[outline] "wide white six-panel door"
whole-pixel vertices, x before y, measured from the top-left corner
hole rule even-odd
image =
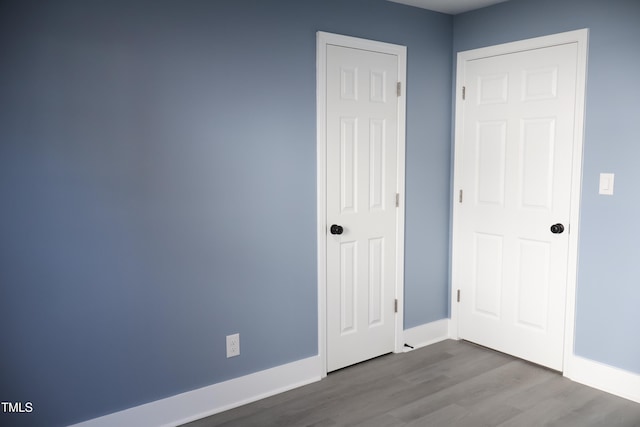
[[[557,46],[467,61],[465,67],[464,130],[462,152],[462,202],[457,205],[460,231],[458,272],[460,278],[459,337],[558,370],[562,370],[565,313],[570,206],[577,63],[577,44],[572,43]]]
[[[397,126],[398,104],[396,89],[398,62],[397,56],[364,50],[328,45],[327,50],[327,130],[327,274],[327,366],[330,371],[394,351],[394,320],[396,237]],[[342,226],[342,232],[335,228],[331,231],[331,225]]]

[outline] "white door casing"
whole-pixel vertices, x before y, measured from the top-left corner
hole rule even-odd
[[[406,47],[318,32],[318,260],[319,346],[323,373],[392,351],[401,350],[402,314],[404,185],[404,94],[396,95],[396,82],[403,86],[406,63]],[[339,224],[345,229],[342,235],[330,235],[331,224]],[[398,314],[394,313],[394,301],[399,299]],[[396,192],[400,195],[400,204],[396,207]]]
[[[587,29],[460,53],[458,57],[454,181],[452,279],[452,322],[457,336],[561,371],[566,368],[564,361],[573,352],[578,216],[581,176],[583,119]],[[563,234],[551,234],[550,225],[562,223],[566,228]],[[457,302],[457,290],[461,290],[461,302]]]

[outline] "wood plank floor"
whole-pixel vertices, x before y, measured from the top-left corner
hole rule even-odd
[[[390,427],[404,426],[535,427],[543,426],[608,427],[640,427],[640,404],[623,399],[573,382],[554,372],[509,356],[462,341],[445,341],[403,354],[391,354],[329,374],[324,380],[184,425],[190,427],[236,426],[248,427],[257,426],[313,426],[318,427],[341,426]]]

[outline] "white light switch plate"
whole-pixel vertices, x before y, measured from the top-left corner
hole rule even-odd
[[[599,194],[604,195],[613,195],[614,183],[614,173],[600,173],[599,190]]]

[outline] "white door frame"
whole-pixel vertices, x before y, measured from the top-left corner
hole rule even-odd
[[[332,45],[396,55],[398,59],[398,77],[402,90],[398,100],[397,155],[397,192],[401,196],[397,214],[396,233],[396,284],[395,295],[398,301],[398,311],[395,317],[395,352],[401,352],[403,345],[403,330],[404,306],[403,301],[404,279],[404,261],[405,171],[405,131],[406,109],[406,47],[387,43],[322,32],[317,32],[317,90],[316,94],[317,104],[317,240],[318,308],[318,346],[321,376],[327,376],[327,343],[326,338],[327,306],[326,293],[327,289],[326,260],[327,239],[326,210],[326,114],[326,59],[327,45]]]
[[[570,376],[571,362],[574,349],[576,293],[578,250],[579,212],[581,196],[584,135],[584,123],[588,42],[588,28],[573,31],[460,52],[457,55],[456,86],[456,101],[462,99],[462,83],[465,79],[465,61],[570,43],[577,43],[578,54],[577,61],[576,96],[574,130],[574,140],[572,164],[569,238],[568,247],[567,298],[566,302],[563,371],[565,376]],[[454,153],[453,207],[453,230],[451,304],[451,321],[450,334],[452,338],[459,339],[458,330],[458,322],[459,316],[456,290],[460,289],[459,274],[456,267],[459,263],[458,258],[459,234],[458,193],[461,187],[462,172],[461,170],[463,134],[463,102],[456,102],[455,117]]]

